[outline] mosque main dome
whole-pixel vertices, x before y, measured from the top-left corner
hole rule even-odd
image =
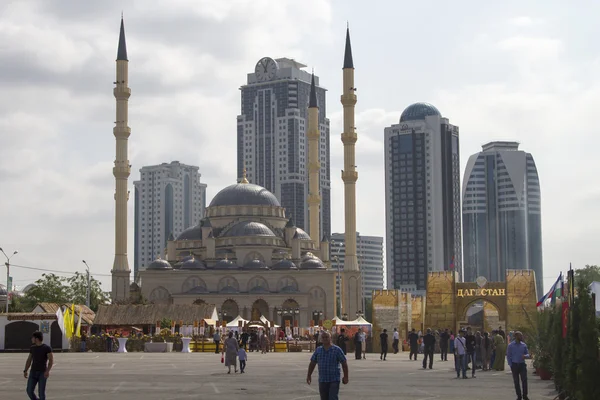
[[[229,186],[221,190],[212,200],[209,207],[224,206],[237,206],[241,205],[256,206],[271,206],[282,207],[275,195],[270,192],[266,189],[258,185],[247,183],[237,183]]]
[[[426,116],[436,115],[441,117],[441,113],[436,107],[431,104],[423,102],[419,102],[411,105],[406,108],[401,115],[400,122],[419,120],[424,120]]]

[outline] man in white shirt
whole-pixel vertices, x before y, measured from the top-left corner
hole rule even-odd
[[[397,330],[397,328],[394,328],[393,337],[393,345],[392,345],[394,352],[394,354],[397,354],[399,351],[399,333]]]
[[[466,371],[466,344],[465,333],[464,329],[459,330],[459,335],[455,339],[455,367],[457,374],[457,378],[460,378],[460,371],[462,371],[462,378],[467,380]]]

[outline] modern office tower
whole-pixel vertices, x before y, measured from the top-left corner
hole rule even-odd
[[[532,155],[518,149],[519,144],[515,142],[498,142],[485,143],[482,152],[472,155],[467,162],[463,184],[463,207],[462,211],[464,243],[464,273],[465,281],[473,281],[479,276],[484,276],[490,281],[503,281],[506,269],[530,269],[535,271],[538,294],[543,293],[543,272],[542,249],[540,187],[537,169]]]
[[[247,84],[241,87],[241,114],[237,118],[238,157],[237,176],[241,177],[246,167],[248,182],[262,186],[274,194],[298,227],[310,232],[307,201],[309,193],[308,182],[309,167],[308,156],[308,110],[311,85],[311,73],[303,70],[306,66],[294,60],[286,58],[273,59],[265,56],[257,63],[254,72],[247,75]],[[315,75],[316,93],[318,108],[318,129],[320,133],[319,145],[321,213],[320,219],[321,223],[320,231],[326,238],[331,234],[330,187],[330,156],[329,123],[326,111],[326,90],[319,86],[319,78]]]
[[[139,270],[142,270],[159,256],[163,257],[167,241],[171,235],[176,237],[184,230],[197,224],[204,215],[204,210],[206,206],[206,184],[200,183],[201,174],[198,167],[183,164],[177,161],[169,163],[163,163],[159,165],[142,167],[140,171],[140,180],[134,182],[135,190],[135,228],[134,275],[137,280]]]
[[[363,294],[365,298],[372,298],[372,291],[378,289],[384,289],[384,266],[383,237],[375,236],[363,236],[357,233],[357,260],[362,276]],[[343,271],[345,258],[345,237],[344,233],[333,233],[331,237],[330,246],[330,257],[332,269],[336,270]],[[338,294],[339,292],[339,282],[338,284]]]
[[[459,128],[450,124],[433,105],[425,103],[415,103],[405,109],[398,124],[385,128],[385,137],[386,241],[387,289],[401,289],[411,291],[421,291],[426,289],[427,273],[433,271],[456,270],[460,277],[462,268],[461,241]]]

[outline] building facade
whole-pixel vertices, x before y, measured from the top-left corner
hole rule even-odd
[[[450,124],[433,105],[425,103],[415,103],[404,110],[398,124],[385,128],[385,139],[386,243],[387,289],[400,289],[412,292],[426,290],[427,272],[454,270],[461,274],[462,266],[459,137],[459,127]]]
[[[140,169],[140,180],[134,182],[135,192],[134,231],[134,276],[137,281],[138,273],[155,260],[157,256],[163,255],[170,235],[176,236],[188,228],[197,224],[204,215],[206,203],[206,189],[207,185],[200,182],[201,175],[198,167],[183,164],[177,161],[153,166],[145,166]]]
[[[462,211],[464,242],[464,281],[473,281],[482,275],[491,281],[502,281],[507,270],[512,269],[535,270],[537,293],[543,293],[543,275],[540,186],[538,172],[532,155],[519,149],[518,142],[492,142],[483,146],[483,151],[473,155],[468,159],[463,182],[463,207]]]
[[[362,236],[358,232],[356,236],[357,250],[357,257],[358,263],[362,276],[362,285],[363,297],[371,299],[373,290],[380,290],[384,288],[384,264],[383,237],[375,236]],[[330,257],[333,270],[339,271],[343,271],[345,258],[345,235],[342,233],[333,233],[330,242]]]
[[[309,194],[308,181],[309,170],[308,153],[308,110],[311,85],[311,74],[303,70],[306,66],[296,61],[286,58],[274,59],[266,57],[258,61],[254,72],[247,75],[247,84],[241,87],[241,114],[237,118],[238,177],[242,175],[243,169],[246,168],[249,181],[264,187],[275,195],[287,211],[289,217],[293,216],[297,225],[306,231],[310,231],[307,200]],[[318,156],[320,162],[319,185],[321,198],[320,217],[321,224],[320,231],[325,235],[331,234],[330,159],[329,123],[326,111],[326,90],[319,86],[319,78],[315,76],[317,102],[319,107],[318,120],[318,129],[320,133]]]

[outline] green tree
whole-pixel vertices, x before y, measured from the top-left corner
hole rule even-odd
[[[65,283],[66,279],[51,273],[49,274],[42,274],[42,277],[35,282],[33,287],[28,290],[24,297],[24,301],[32,308],[38,303],[45,302],[59,303],[59,304],[67,302],[70,300],[70,296],[69,289]]]
[[[597,376],[600,370],[600,363],[598,360],[598,336],[596,318],[588,285],[583,279],[578,282],[578,298],[576,302],[579,313],[580,322],[578,339],[581,351],[579,357],[576,373],[577,377],[577,382],[576,399],[582,400],[593,399],[600,399],[600,381]]]
[[[578,305],[578,301],[576,298],[574,304],[570,304],[567,339],[565,344],[567,348],[565,356],[564,383],[565,392],[570,395],[574,394],[578,385],[577,378],[577,370],[579,362],[579,357],[582,351],[579,339],[579,330],[581,321],[580,312]]]
[[[580,281],[584,281],[586,288],[592,281],[600,281],[600,266],[596,265],[587,265],[583,268],[575,269],[575,284],[577,285]]]
[[[77,272],[74,276],[66,279],[66,283],[69,288],[69,292],[70,302],[77,304],[86,304],[87,297],[87,275]],[[108,303],[109,299],[105,292],[102,291],[101,284],[102,283],[90,276],[90,307],[93,311],[97,311],[99,305]]]

